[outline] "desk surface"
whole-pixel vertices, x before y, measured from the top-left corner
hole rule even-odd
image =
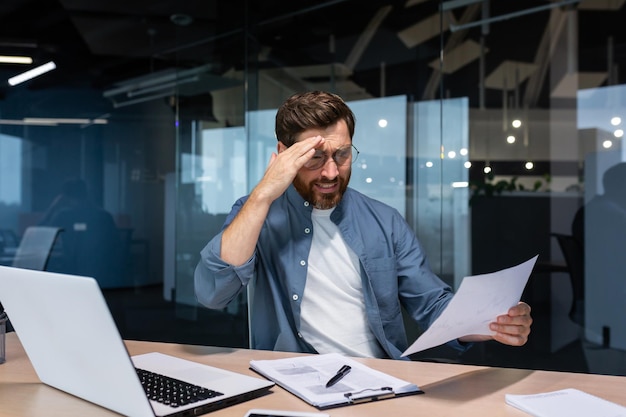
[[[412,396],[327,410],[331,417],[404,416],[449,416],[480,417],[501,416],[524,417],[529,415],[505,404],[504,397],[505,393],[526,394],[543,392],[567,388],[576,388],[625,406],[626,378],[622,377],[461,365],[372,359],[357,359],[371,367],[415,383],[425,391],[424,395]],[[113,416],[117,414],[52,388],[40,383],[16,335],[13,331],[7,335],[7,361],[0,365],[0,417],[9,416]],[[173,355],[246,374],[259,376],[248,368],[250,359],[272,359],[292,355],[288,353],[150,342],[126,341],[130,355],[156,351]],[[207,414],[212,417],[242,417],[249,408],[263,408],[308,411],[317,410],[281,388],[274,387],[271,394]]]

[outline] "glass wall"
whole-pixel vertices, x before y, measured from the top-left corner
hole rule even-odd
[[[4,80],[53,59],[57,69],[20,85],[0,87],[0,244],[2,264],[12,264],[21,238],[28,227],[47,225],[62,228],[45,267],[49,270],[91,276],[99,281],[123,338],[248,347],[246,293],[221,312],[198,306],[193,289],[193,273],[201,248],[220,230],[233,202],[254,188],[277,145],[273,127],[276,108],[293,92],[318,89],[339,93],[358,117],[354,142],[361,154],[353,169],[351,186],[398,209],[414,229],[436,274],[455,289],[466,275],[492,272],[540,255],[522,298],[533,307],[534,330],[526,347],[510,348],[488,341],[460,356],[444,347],[430,350],[412,359],[443,359],[466,363],[626,375],[626,330],[620,323],[626,280],[622,263],[626,222],[626,182],[619,178],[625,158],[622,142],[626,98],[623,86],[626,50],[624,1],[573,0],[512,2],[503,0],[314,1],[220,2],[165,2],[149,7],[133,1],[117,4],[90,1],[46,2],[38,7],[20,0],[0,12],[0,55],[33,55],[33,64],[0,63],[0,75]],[[422,331],[407,321],[410,338]]]

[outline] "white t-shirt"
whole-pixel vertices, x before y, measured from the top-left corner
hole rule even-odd
[[[334,209],[324,210],[313,209],[312,217],[313,227],[312,245],[309,256],[307,278],[301,308],[301,334],[320,353],[339,352],[350,356],[365,357],[386,357],[367,323],[358,256],[345,244],[337,226],[329,218]]]

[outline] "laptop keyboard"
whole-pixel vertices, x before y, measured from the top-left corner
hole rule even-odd
[[[137,373],[147,395],[149,399],[173,407],[178,407],[215,397],[223,395],[222,393],[169,377],[141,369],[136,368]]]

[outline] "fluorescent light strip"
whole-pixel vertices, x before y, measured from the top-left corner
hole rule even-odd
[[[164,75],[156,76],[152,75],[148,75],[132,80],[125,82],[123,86],[106,91],[103,94],[104,97],[112,97],[116,95],[126,93],[130,91],[137,90],[158,85],[165,83],[175,82],[193,75],[200,75],[209,71],[213,67],[212,63],[208,65],[202,66],[186,70],[178,71],[169,71]]]
[[[45,123],[70,124],[85,124],[90,123],[90,119],[83,119],[49,118],[25,118],[22,120],[26,123],[30,123],[35,124],[42,123],[47,124]]]
[[[23,121],[24,120],[11,119],[0,119],[0,125],[26,125],[29,124]],[[50,124],[50,126],[56,126],[56,124]]]
[[[175,94],[174,88],[163,92],[157,93],[153,95],[141,97],[136,99],[117,102],[113,100],[113,104],[114,108],[118,108],[134,104],[136,104],[148,101],[159,98],[170,96]]]
[[[92,119],[82,119],[60,118],[25,118],[21,120],[13,119],[0,119],[0,125],[28,125],[51,126],[56,126],[60,124],[77,124],[81,125],[100,124],[108,124],[108,120],[100,118]]]
[[[14,86],[31,79],[41,75],[52,70],[56,68],[56,64],[52,61],[35,68],[13,77],[8,80],[8,83],[12,86]]]
[[[33,61],[31,57],[21,56],[8,56],[0,55],[0,63],[19,64],[32,64]]]
[[[144,88],[131,91],[127,91],[127,97],[131,98],[148,93],[154,92],[167,89],[170,89],[182,84],[190,83],[199,81],[200,77],[196,75],[191,77],[176,80],[171,82]]]

